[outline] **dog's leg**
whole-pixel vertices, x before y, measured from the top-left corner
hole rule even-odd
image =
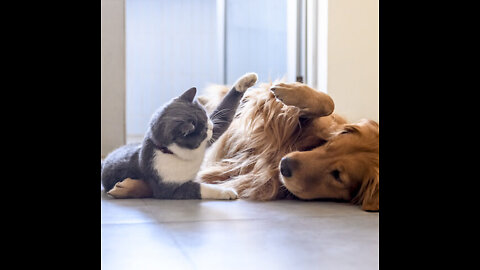
[[[107,193],[113,197],[118,199],[133,198],[139,198],[152,197],[152,193],[151,189],[145,181],[141,180],[127,178],[120,182],[117,182],[113,188]]]
[[[231,166],[230,166],[226,164],[219,163],[214,164],[216,165],[210,165],[203,169],[198,173],[197,177],[200,181],[200,182],[213,184],[217,184],[221,182],[223,182],[227,180],[233,175],[237,175],[239,174],[238,170],[231,170]]]
[[[280,83],[273,85],[270,89],[278,100],[289,106],[294,106],[300,108],[303,116],[310,117],[318,117],[331,115],[334,110],[334,102],[330,96],[322,92],[320,92],[302,83],[295,82],[297,83]]]
[[[236,112],[238,106],[246,90],[255,84],[258,78],[256,73],[247,73],[237,80],[237,81],[233,86],[210,116],[210,118],[214,125],[213,130],[213,134],[212,138],[209,143],[209,146],[218,139],[227,129],[230,125]]]

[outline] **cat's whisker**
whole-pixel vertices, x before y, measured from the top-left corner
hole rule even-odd
[[[209,141],[208,143],[211,144],[213,144],[215,141],[216,140],[212,137]]]
[[[212,123],[215,125],[224,123],[228,123],[230,122],[222,119],[214,119],[216,120],[212,120]]]
[[[217,119],[221,117],[225,116],[225,114],[229,113],[229,109],[222,109],[220,110],[219,110],[213,113],[210,117],[210,119]]]

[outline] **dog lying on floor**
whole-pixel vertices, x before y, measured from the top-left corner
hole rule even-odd
[[[363,120],[357,123],[347,123],[345,119],[334,113],[334,103],[330,96],[301,83],[277,83],[275,84],[263,84],[246,92],[237,111],[235,118],[228,129],[208,151],[196,181],[218,184],[227,187],[232,187],[237,191],[240,198],[258,200],[270,200],[290,198],[309,199],[333,199],[349,201],[361,205],[362,209],[368,211],[379,211],[379,124],[370,120]],[[109,194],[116,198],[130,198],[151,197],[151,192],[146,184],[139,179],[127,179],[115,185]],[[209,114],[229,90],[227,86],[214,85],[207,88],[207,94],[198,98],[199,102],[204,105]]]

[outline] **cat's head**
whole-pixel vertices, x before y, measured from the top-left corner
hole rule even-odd
[[[171,101],[166,106],[155,113],[150,122],[150,130],[149,135],[157,146],[167,146],[174,143],[183,148],[194,149],[198,148],[202,142],[211,138],[213,126],[204,108],[194,99],[196,94],[196,88],[192,87],[176,98]]]

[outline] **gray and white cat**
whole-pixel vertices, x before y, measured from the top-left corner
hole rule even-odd
[[[116,183],[128,178],[135,179],[142,179],[148,183],[153,193],[153,197],[161,199],[237,199],[237,193],[232,189],[227,189],[211,184],[201,183],[193,181],[203,161],[206,149],[224,133],[229,126],[245,91],[256,83],[258,76],[254,73],[247,73],[238,80],[208,118],[205,110],[194,98],[196,94],[196,88],[191,88],[156,111],[153,115],[143,140],[142,144],[130,144],[120,147],[109,154],[102,163],[101,180],[106,193],[114,187]]]

